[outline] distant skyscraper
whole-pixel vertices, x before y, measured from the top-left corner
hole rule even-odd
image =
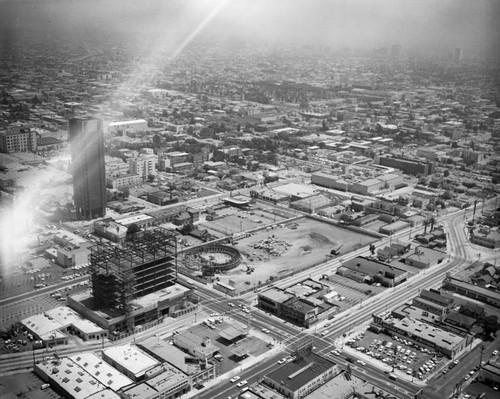
[[[104,149],[103,126],[102,120],[90,117],[79,117],[70,119],[69,132],[72,159],[73,189],[74,204],[79,218],[88,219],[104,216],[106,211],[106,187],[105,172]]]
[[[461,48],[455,48],[454,53],[454,61],[457,62],[458,62],[462,61],[463,57],[463,49]]]

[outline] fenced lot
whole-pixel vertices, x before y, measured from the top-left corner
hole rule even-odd
[[[276,222],[270,227],[257,231],[252,232],[250,236],[239,239],[235,246],[242,254],[243,261],[238,267],[220,276],[221,282],[232,285],[238,291],[254,287],[271,280],[293,274],[329,260],[330,251],[341,246],[340,255],[351,251],[374,242],[374,238],[355,232],[337,227],[331,224],[303,217],[290,222],[280,223],[278,214]],[[243,225],[248,216],[255,218],[258,212],[254,211],[254,215],[238,215],[236,220]],[[263,216],[259,213],[258,218],[271,215],[274,223],[274,215],[266,210]]]

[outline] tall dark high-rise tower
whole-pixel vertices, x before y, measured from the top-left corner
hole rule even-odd
[[[87,219],[104,216],[106,211],[106,192],[103,125],[102,120],[90,117],[78,117],[70,119],[69,128],[69,132],[72,160],[73,188],[73,198],[77,213],[80,218]]]

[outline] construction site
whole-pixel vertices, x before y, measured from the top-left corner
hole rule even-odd
[[[99,244],[91,248],[90,261],[90,274],[91,288],[68,298],[68,305],[110,332],[132,332],[159,322],[166,316],[176,316],[190,311],[191,306],[188,300],[190,289],[177,283],[177,249],[175,236],[168,230],[159,228],[137,233],[122,245],[118,246],[109,243]]]
[[[168,287],[174,284],[177,275],[176,258],[176,240],[172,233],[164,229],[157,229],[141,232],[123,246],[119,247],[111,244],[99,244],[91,248],[90,263],[90,271],[93,301],[95,308],[104,307],[128,312],[132,300]]]
[[[247,289],[257,287],[273,280],[282,278],[327,261],[336,256],[340,257],[344,254],[364,246],[368,247],[374,241],[373,237],[349,230],[310,218],[303,217],[296,219],[292,222],[276,224],[271,227],[252,232],[234,242],[234,248],[238,250],[241,255],[241,261],[237,267],[225,271],[217,276],[220,282],[233,288],[237,291],[243,291]]]

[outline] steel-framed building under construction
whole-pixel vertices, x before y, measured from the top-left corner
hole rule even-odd
[[[134,299],[156,292],[174,285],[177,277],[177,255],[176,236],[167,230],[158,228],[153,230],[143,231],[135,234],[132,240],[120,247],[108,243],[104,244],[98,244],[91,248],[90,261],[90,270],[93,306],[96,309],[100,308],[113,309],[126,313],[132,312],[131,303]]]

